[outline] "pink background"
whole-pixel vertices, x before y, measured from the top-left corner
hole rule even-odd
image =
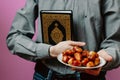
[[[34,66],[35,64],[33,62],[27,61],[17,56],[10,54],[10,53],[7,48],[6,45],[6,37],[11,26],[11,24],[15,15],[17,10],[21,8],[25,5],[25,0],[1,0],[0,3],[0,11],[1,9],[0,14],[0,80],[32,80],[32,78],[34,71]],[[120,75],[119,77],[120,69],[120,68],[118,68],[108,72],[106,76],[107,78],[107,80],[120,80]]]

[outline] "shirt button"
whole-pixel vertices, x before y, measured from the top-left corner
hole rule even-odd
[[[87,15],[83,16],[86,18],[87,18]]]

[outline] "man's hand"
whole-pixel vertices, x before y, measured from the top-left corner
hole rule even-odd
[[[92,69],[87,69],[83,70],[75,68],[73,68],[71,69],[79,72],[81,72],[86,73],[91,75],[98,76],[99,75],[102,68],[101,66],[100,68]]]
[[[112,61],[112,57],[104,50],[101,50],[98,52],[99,56],[100,56],[106,60],[107,62],[111,62]]]
[[[67,49],[72,49],[74,45],[75,46],[84,46],[86,44],[84,42],[80,42],[72,41],[61,41],[63,42],[59,42],[59,43],[55,45],[50,47],[50,55],[53,57],[57,57],[58,55],[59,54]]]

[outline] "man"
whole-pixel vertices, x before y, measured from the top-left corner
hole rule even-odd
[[[11,30],[10,31],[7,37],[7,41],[8,47],[12,53],[13,53],[19,56],[28,60],[36,62],[34,78],[34,80],[47,80],[45,79],[52,80],[81,80],[79,79],[86,80],[105,80],[105,74],[107,70],[110,70],[115,68],[119,66],[120,64],[120,32],[120,4],[119,6],[120,2],[119,0],[93,0],[95,1],[87,0],[37,0],[27,0],[25,7],[18,11],[12,24]],[[57,44],[53,46],[53,45],[42,43],[42,36],[40,18],[40,11],[43,10],[72,10],[73,12],[73,23],[74,41],[64,41]],[[77,69],[71,70],[71,68],[64,65],[57,61],[56,57],[59,54],[63,51],[67,49],[71,49],[74,46],[79,46],[89,50],[97,51],[99,55],[105,59],[107,63],[106,64],[106,65],[100,68],[93,70],[86,70],[82,71]],[[32,41],[32,39],[36,30],[35,29],[35,20],[38,18],[39,25],[37,30],[38,34],[37,37],[36,42]]]

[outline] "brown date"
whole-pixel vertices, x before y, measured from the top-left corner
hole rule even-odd
[[[95,66],[93,62],[91,61],[89,61],[86,65],[86,67],[94,67]]]
[[[96,67],[99,63],[100,65],[100,59],[99,58],[95,58],[94,64],[95,64]]]
[[[86,65],[89,61],[89,59],[88,58],[84,58],[82,61],[82,65],[85,66],[86,66]]]
[[[63,55],[73,55],[74,53],[74,51],[72,50],[65,50],[63,53]]]
[[[83,58],[84,57],[88,57],[89,51],[87,50],[83,50],[82,53]]]
[[[96,55],[97,53],[93,51],[90,51],[88,55],[88,59],[91,60],[93,60],[94,61],[96,57]]]
[[[75,52],[80,52],[78,53],[82,52],[82,49],[79,47],[77,46],[74,46],[73,49]]]
[[[77,60],[81,61],[82,57],[80,53],[76,52],[75,54],[74,52],[74,58]]]
[[[62,61],[66,63],[68,62],[69,58],[67,55],[65,55],[62,57]]]
[[[67,63],[71,65],[72,65],[74,58],[70,58]]]
[[[81,66],[81,62],[78,60],[73,60],[72,65],[75,66]]]

